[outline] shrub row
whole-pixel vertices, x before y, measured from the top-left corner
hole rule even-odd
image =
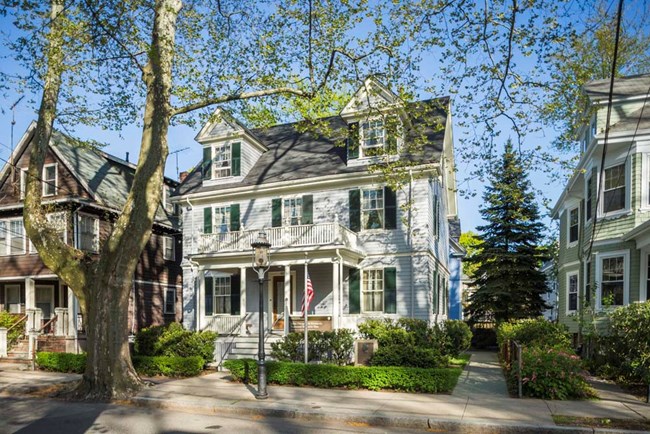
[[[435,393],[448,393],[453,390],[463,369],[455,368],[427,369],[403,367],[364,367],[308,364],[270,361],[266,363],[267,369],[267,381],[274,384],[302,386],[306,385],[323,388],[330,388],[343,387],[353,389],[363,388],[372,390],[391,389],[412,392]],[[257,380],[257,365],[255,360],[226,360],[224,365],[236,380],[255,384]]]
[[[142,356],[134,356],[132,359],[136,371],[141,375],[152,376],[160,375],[172,377],[186,377],[199,375],[202,371],[205,363],[204,359],[198,356],[182,357],[158,356],[154,357]],[[40,352],[36,354],[36,363],[42,369],[50,371],[82,374],[86,366],[86,354],[59,353],[47,352]]]
[[[308,338],[309,342],[308,349],[308,359],[311,361],[319,361],[341,365],[349,363],[351,359],[352,355],[354,340],[352,331],[347,329],[338,329],[340,330],[322,332],[320,331],[308,331]],[[304,333],[290,333],[279,341],[271,344],[272,350],[272,356],[279,361],[286,361],[297,362],[304,361]]]
[[[500,324],[497,329],[497,338],[500,348],[508,345],[509,341],[516,341],[523,346],[522,351],[522,391],[525,396],[546,399],[571,399],[591,397],[592,393],[586,380],[581,360],[571,349],[569,333],[565,326],[549,322],[542,318]],[[511,390],[516,389],[519,378],[516,366],[510,364],[505,360],[505,367],[508,384]]]
[[[20,316],[4,311],[0,311],[0,327],[3,327],[9,329],[14,325],[20,320]],[[24,330],[24,326],[16,326],[13,330],[9,331],[7,338],[8,340],[8,345],[11,345],[12,343],[17,341]]]
[[[168,325],[151,327],[143,329],[136,334],[134,349],[137,356],[154,356],[187,357],[198,356],[207,361],[213,360],[217,334],[209,331],[194,332],[183,329],[182,325],[178,323],[171,323]]]

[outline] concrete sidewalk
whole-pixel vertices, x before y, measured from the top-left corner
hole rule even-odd
[[[509,398],[495,353],[476,352],[451,395],[436,395],[358,390],[319,389],[269,385],[269,399],[263,401],[255,400],[255,387],[229,381],[228,373],[220,372],[188,379],[167,381],[148,387],[132,399],[133,404],[193,412],[311,418],[393,427],[416,428],[442,431],[487,433],[500,432],[534,433],[555,432],[623,432],[619,430],[556,427],[552,419],[553,415],[632,419],[650,418],[650,406],[629,396],[589,401],[551,401]],[[47,382],[52,383],[75,380],[79,376],[34,372],[19,373],[23,380],[6,371],[0,373],[0,390],[6,393],[19,392],[22,385]]]

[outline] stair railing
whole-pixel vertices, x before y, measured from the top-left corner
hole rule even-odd
[[[27,321],[28,317],[28,315],[24,315],[15,323],[10,327],[7,330],[7,337],[8,341],[7,343],[8,347],[12,345],[19,340],[20,340],[20,338],[24,336],[24,333],[19,334],[17,335],[12,339],[10,338],[11,334],[11,331]],[[23,329],[24,331],[24,326]]]
[[[264,338],[265,342],[266,342],[274,329],[278,322],[285,319],[284,316],[284,312],[280,313],[279,313],[277,317],[270,327],[265,331],[265,336]]]
[[[27,315],[22,317],[9,328],[0,327],[0,357],[7,357],[8,355],[9,348],[11,348],[14,344],[23,334],[18,334],[11,338],[11,332],[19,325],[26,321],[28,317]]]
[[[30,346],[29,344],[30,351],[29,358],[30,356],[32,370],[35,370],[35,356],[38,351],[38,336],[43,333],[43,331],[56,322],[58,317],[56,314],[39,329],[34,331],[30,331]]]
[[[245,314],[236,324],[236,325],[232,327],[230,331],[224,338],[228,341],[223,345],[219,345],[218,349],[219,349],[218,353],[217,369],[220,369],[222,364],[230,350],[233,344],[235,339],[239,334],[240,329],[242,324],[250,317],[250,313]]]

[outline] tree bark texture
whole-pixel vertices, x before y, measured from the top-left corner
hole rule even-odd
[[[84,253],[63,243],[48,226],[45,212],[41,206],[41,177],[47,146],[50,141],[64,66],[60,21],[54,18],[51,22],[45,83],[29,170],[24,212],[26,231],[47,266],[71,288],[79,300],[86,319],[88,361],[83,378],[75,393],[80,399],[105,400],[128,398],[140,388],[141,382],[132,365],[128,345],[128,305],[134,274],[140,255],[151,235],[155,214],[160,202],[165,163],[168,153],[167,133],[171,116],[171,92],[176,20],[182,5],[181,0],[156,0],[154,24],[148,62],[143,71],[147,94],[139,160],[132,186],[125,204],[107,240],[103,242],[98,260],[93,261]],[[52,17],[56,18],[64,8],[64,0],[52,0]]]

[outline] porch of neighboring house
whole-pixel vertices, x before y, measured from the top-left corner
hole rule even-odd
[[[14,341],[9,341],[8,337],[11,331],[5,328],[0,328],[0,358],[14,357],[19,358],[29,358],[37,351],[76,352],[80,350],[77,335],[77,330],[81,325],[81,319],[76,315],[79,311],[76,299],[71,290],[55,277],[45,277],[9,278],[0,281],[0,310],[16,316],[20,321],[12,327],[21,330],[20,336]]]

